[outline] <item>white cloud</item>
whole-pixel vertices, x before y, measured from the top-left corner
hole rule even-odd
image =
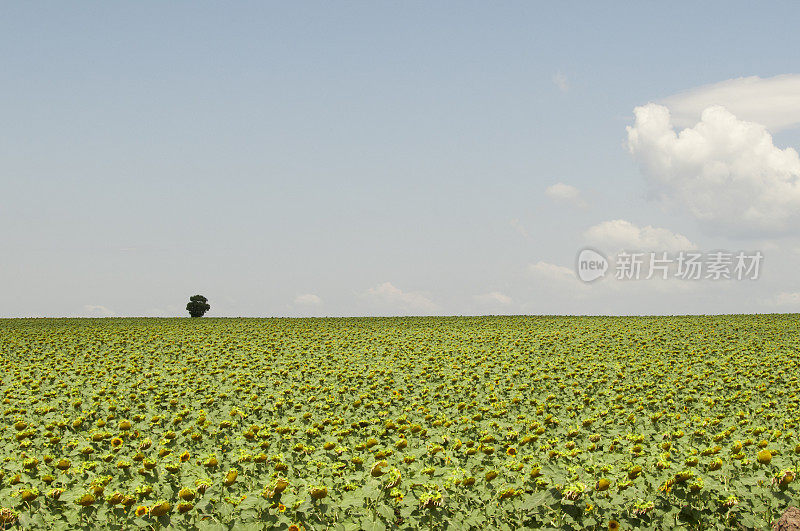
[[[436,312],[440,309],[436,304],[423,293],[418,291],[410,292],[405,292],[395,286],[389,282],[385,282],[375,287],[367,289],[366,296],[374,302],[381,304],[389,308],[394,312],[407,313],[418,313],[431,314]]]
[[[771,305],[780,306],[793,306],[800,307],[800,292],[781,292],[776,295],[771,299],[766,302]]]
[[[704,110],[697,124],[678,133],[674,130],[669,110],[661,105],[651,103],[634,109],[636,123],[628,128],[628,147],[649,182],[653,195],[667,204],[677,205],[713,230],[735,236],[780,233],[796,228],[800,215],[800,158],[793,148],[776,148],[769,132],[762,125],[741,120],[722,107],[716,106]]]
[[[768,78],[762,78],[755,76],[732,79],[691,89],[669,97],[661,102],[671,110],[674,124],[681,127],[691,127],[699,120],[702,112],[707,108],[713,106],[723,106],[742,120],[760,123],[772,132],[800,125],[800,74],[787,74]]]
[[[142,317],[182,317],[188,315],[185,309],[185,306],[167,305],[163,307],[157,307],[146,310],[142,313]]]
[[[476,296],[476,299],[481,302],[486,304],[505,305],[510,305],[513,301],[511,297],[500,292],[494,291],[492,292]]]
[[[571,267],[541,261],[528,266],[528,290],[522,285],[515,289],[516,309],[522,313],[582,315],[586,314],[619,315],[742,313],[753,313],[755,302],[752,290],[759,288],[755,283],[734,282],[690,281],[671,278],[662,281],[659,275],[647,280],[644,267],[640,280],[617,280],[613,264],[604,278],[591,283],[581,282]]]
[[[521,302],[521,309],[526,312],[565,313],[575,313],[580,306],[573,306],[586,299],[597,286],[582,282],[577,276],[573,268],[563,266],[543,261],[528,264],[527,270],[533,292],[528,294]]]
[[[318,306],[322,304],[322,299],[318,296],[314,294],[300,294],[294,300],[295,305],[308,306]]]
[[[566,93],[569,89],[569,84],[568,80],[566,76],[563,72],[559,71],[552,76],[552,81],[560,91]]]
[[[547,196],[559,202],[572,204],[581,207],[585,206],[585,202],[583,200],[579,189],[573,186],[559,182],[546,188],[545,192]]]
[[[113,317],[117,315],[114,311],[104,306],[100,305],[84,305],[82,313],[76,316],[81,317]]]
[[[510,220],[510,225],[514,228],[516,232],[525,238],[529,238],[529,234],[527,230],[521,223],[517,218]]]
[[[605,250],[616,251],[622,250],[657,251],[675,252],[676,251],[696,249],[696,245],[683,235],[674,233],[667,229],[649,226],[639,227],[626,220],[618,219],[603,222],[591,227],[584,232],[584,236],[589,244],[593,245]]]
[[[534,264],[529,264],[528,271],[536,277],[551,280],[577,280],[572,269],[542,261],[540,261]]]

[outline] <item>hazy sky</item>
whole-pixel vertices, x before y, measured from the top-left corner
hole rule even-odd
[[[512,313],[707,313],[800,311],[800,157],[800,68],[797,64],[799,5],[795,2],[724,2],[502,2],[127,2],[3,2],[0,13],[0,316],[183,316],[189,295],[203,293],[213,306],[209,316],[265,316]],[[579,281],[574,271],[576,255],[586,245],[602,251],[760,250],[764,256],[762,275],[756,281]]]

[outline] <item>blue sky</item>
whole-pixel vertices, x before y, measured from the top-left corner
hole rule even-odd
[[[800,253],[793,187],[798,171],[792,159],[772,168],[770,154],[730,162],[732,140],[725,135],[707,163],[663,170],[666,148],[653,139],[632,150],[626,126],[645,132],[653,114],[635,119],[634,108],[667,102],[674,113],[689,107],[687,129],[706,105],[724,103],[735,121],[764,125],[778,151],[800,146],[797,121],[776,124],[750,101],[772,102],[781,114],[794,116],[798,5],[788,2],[624,3],[317,3],[7,3],[0,6],[0,219],[1,316],[184,315],[185,300],[194,292],[207,295],[217,316],[539,313],[714,313],[800,310],[800,283],[792,273]],[[589,244],[611,255],[620,247],[673,251],[676,234],[698,249],[760,249],[765,255],[763,277],[753,282],[583,283],[567,274],[580,248]],[[723,164],[735,179],[723,192],[705,169]],[[722,202],[744,211],[773,212],[775,220],[735,215]],[[756,76],[753,95],[734,80]],[[778,179],[749,182],[747,176],[764,174]],[[687,152],[678,145],[669,157]],[[693,189],[700,172],[704,185]]]

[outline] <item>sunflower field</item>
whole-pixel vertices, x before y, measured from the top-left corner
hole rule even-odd
[[[797,315],[703,317],[480,317],[309,319],[0,319],[1,409],[0,528],[86,529],[496,529],[767,528],[787,506],[798,503],[800,328]]]

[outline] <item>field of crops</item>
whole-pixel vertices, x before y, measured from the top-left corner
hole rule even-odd
[[[800,458],[798,376],[800,339],[797,315],[767,316],[626,318],[610,317],[515,317],[342,319],[205,319],[0,320],[3,408],[0,524],[40,528],[91,528],[312,529],[623,528],[765,528],[785,508],[800,501],[795,479]]]

